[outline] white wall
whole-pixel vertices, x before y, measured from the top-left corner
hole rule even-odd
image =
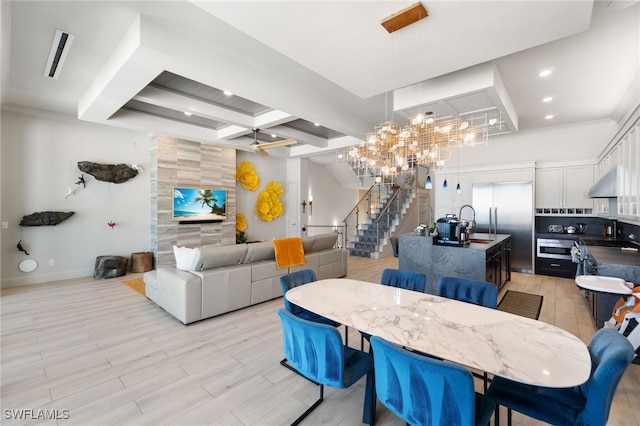
[[[595,160],[616,132],[618,127],[615,122],[607,120],[580,124],[572,126],[554,127],[541,130],[502,135],[490,137],[487,145],[481,145],[471,148],[465,148],[454,152],[447,166],[451,168],[533,161],[547,161],[591,159]]]
[[[8,229],[2,229],[1,254],[1,286],[6,287],[93,275],[96,257],[100,255],[120,255],[129,257],[132,252],[150,251],[149,158],[149,138],[147,134],[71,120],[35,116],[3,110],[1,136],[1,193],[2,201],[1,220],[8,223]],[[117,184],[103,182],[85,174],[86,188],[79,189],[76,194],[65,199],[65,195],[82,174],[76,166],[79,161],[113,164],[137,162],[145,171],[125,183]],[[74,211],[75,215],[56,226],[23,227],[18,224],[23,216],[41,211]],[[40,266],[34,271],[26,274],[17,269],[19,262],[28,258],[36,260]],[[17,250],[16,246],[20,239],[29,256]],[[112,230],[107,224],[112,219],[117,225]],[[54,264],[49,266],[50,258]]]
[[[342,188],[337,180],[329,173],[325,167],[312,161],[308,161],[308,180],[309,184],[308,193],[312,195],[313,199],[313,212],[307,216],[307,225],[343,225],[342,221],[358,201],[358,190]],[[307,235],[311,235],[324,233],[332,229],[330,228],[318,228],[312,227],[308,229]]]

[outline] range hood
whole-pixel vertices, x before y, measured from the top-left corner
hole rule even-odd
[[[587,194],[589,198],[617,198],[618,193],[617,188],[617,167],[615,167],[601,178],[588,190]]]

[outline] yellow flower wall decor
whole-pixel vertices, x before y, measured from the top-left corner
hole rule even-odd
[[[247,227],[247,221],[245,215],[241,213],[237,213],[239,214],[236,214],[236,232],[242,232],[246,231]]]
[[[284,192],[282,184],[272,181],[267,184],[265,190],[258,195],[258,199],[255,206],[255,211],[257,215],[261,220],[269,222],[282,215],[284,211],[284,207],[280,199]]]
[[[247,237],[244,232],[248,227],[245,215],[239,212],[236,216],[236,244],[241,244],[247,242]]]
[[[248,190],[253,191],[257,190],[259,186],[259,177],[254,168],[254,166],[251,162],[245,161],[241,161],[238,165],[236,169],[236,181],[240,182],[243,187]]]

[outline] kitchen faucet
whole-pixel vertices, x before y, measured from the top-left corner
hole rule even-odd
[[[473,214],[473,218],[470,222],[469,228],[474,228],[476,223],[475,221],[476,217],[476,213],[474,208],[470,205],[464,205],[460,208],[458,216],[459,220],[462,220],[462,212],[465,207],[469,207],[472,210]]]

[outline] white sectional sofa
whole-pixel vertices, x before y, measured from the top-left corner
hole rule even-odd
[[[273,242],[266,242],[219,246],[205,246],[193,249],[190,258],[185,261],[180,252],[176,251],[177,263],[178,267],[162,267],[144,274],[146,296],[183,323],[187,324],[283,296],[279,279],[287,273],[303,269],[313,269],[318,279],[345,277],[347,273],[348,250],[335,247],[338,234],[329,233],[302,238],[306,264],[280,269],[276,266]]]

